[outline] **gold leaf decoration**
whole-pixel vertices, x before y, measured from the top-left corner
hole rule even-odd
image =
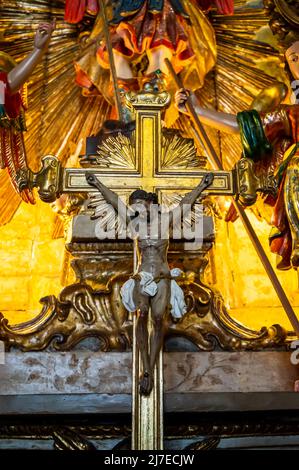
[[[100,146],[98,147],[96,159],[97,165],[99,167],[113,169],[127,169],[136,170],[136,161],[134,144],[135,140],[134,132],[131,137],[129,137],[123,134],[119,133],[115,136],[112,136],[107,138],[102,141]]]
[[[64,22],[64,0],[38,0],[30,1],[2,0],[0,6],[0,33],[1,50],[7,52],[19,62],[32,50],[35,31],[40,22],[57,18],[57,26],[47,54],[30,79],[28,93],[27,131],[25,135],[28,163],[32,170],[37,171],[43,154],[52,153],[57,154],[63,163],[67,160],[70,140],[77,144],[80,138],[97,134],[110,109],[110,105],[101,97],[84,97],[74,80],[75,76],[73,62],[80,54],[78,39],[79,35],[79,27]],[[257,33],[268,26],[268,19],[261,1],[252,3],[245,0],[235,0],[235,14],[231,16],[224,16],[211,13],[210,18],[216,33],[218,55],[216,68],[206,78],[204,87],[196,93],[202,106],[232,113],[249,108],[252,101],[264,87],[271,85],[275,79],[271,68],[266,74],[265,64],[271,59],[279,63],[279,52],[268,44],[260,41]],[[230,169],[241,154],[240,137],[225,134],[206,127],[208,134],[225,167]],[[0,203],[5,201],[5,210],[0,207],[0,223],[9,222],[20,202],[19,196],[12,196],[12,190],[8,184],[0,185]],[[194,139],[199,155],[206,155],[187,117],[181,116],[174,126],[179,129],[187,136]],[[127,145],[127,161],[123,161],[117,153],[114,162],[112,156],[106,157],[118,167],[132,169],[135,163]],[[5,178],[1,170],[1,181],[7,180],[5,169]],[[167,164],[180,164],[167,159]],[[194,161],[191,156],[188,164],[192,165]],[[263,70],[259,69],[261,62]]]
[[[161,169],[172,169],[195,168],[199,169],[204,167],[206,163],[205,157],[197,157],[197,148],[195,147],[193,139],[184,140],[182,141],[181,135],[177,132],[172,132],[164,130],[162,137],[162,146],[161,165]]]

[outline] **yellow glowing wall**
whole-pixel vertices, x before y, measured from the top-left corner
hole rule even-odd
[[[62,239],[52,240],[52,234],[55,215],[50,206],[38,200],[36,206],[30,206],[22,203],[12,221],[7,225],[0,228],[0,283],[1,287],[0,310],[12,323],[22,322],[31,318],[38,314],[40,309],[39,299],[47,295],[57,295],[62,288],[61,279],[64,255],[64,243]],[[215,286],[222,294],[232,316],[248,326],[256,329],[276,323],[290,328],[285,314],[257,256],[240,222],[227,224],[223,221],[217,221],[216,245],[213,252],[214,276]],[[278,272],[279,278],[299,316],[299,297],[297,273],[292,270],[288,272]],[[275,266],[275,256],[269,253],[268,240],[269,226],[264,222],[260,222],[247,210],[251,221],[270,258]],[[212,277],[208,276],[210,283]]]
[[[0,228],[0,283],[1,287],[0,304],[0,311],[9,319],[11,323],[15,323],[30,319],[40,311],[39,299],[44,296],[52,294],[58,294],[61,289],[61,282],[60,282],[64,252],[64,243],[62,239],[52,240],[53,225],[55,216],[50,206],[38,200],[35,206],[22,203],[10,223]]]
[[[258,329],[262,326],[269,326],[278,322],[288,329],[292,329],[286,315],[258,257],[241,223],[238,219],[235,223],[226,223],[222,221],[217,222],[216,244],[213,255],[216,268],[216,285],[222,294],[232,316],[239,321],[252,328]],[[298,278],[297,271],[291,270],[282,272],[275,269],[279,279],[298,315],[299,315],[299,301]],[[270,227],[266,222],[258,220],[251,212],[246,210],[251,222],[274,268],[276,256],[270,252],[268,242]]]

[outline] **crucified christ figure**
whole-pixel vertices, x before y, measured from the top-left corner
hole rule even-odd
[[[181,318],[186,311],[186,306],[183,292],[173,278],[180,274],[180,270],[176,269],[170,270],[167,259],[167,255],[169,243],[169,227],[173,227],[175,210],[185,205],[191,208],[199,196],[213,181],[213,173],[207,173],[197,187],[183,197],[177,207],[168,213],[161,213],[157,195],[138,189],[130,195],[128,207],[123,203],[119,196],[108,188],[98,179],[93,174],[87,173],[86,177],[88,183],[98,189],[106,201],[115,209],[126,224],[131,238],[135,239],[138,257],[138,264],[136,272],[121,288],[122,301],[127,310],[131,312],[137,312],[136,337],[137,343],[141,356],[143,369],[140,381],[140,394],[149,395],[153,387],[154,371],[158,356],[163,344],[165,329],[165,318],[170,308],[173,318]],[[150,336],[148,329],[148,318],[150,311],[152,324]]]

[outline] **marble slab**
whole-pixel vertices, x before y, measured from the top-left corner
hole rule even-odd
[[[131,413],[131,353],[108,353],[77,351],[61,353],[38,352],[34,353],[11,352],[5,354],[4,364],[0,364],[0,414],[36,413]],[[189,412],[243,410],[282,409],[299,409],[299,394],[293,392],[293,385],[299,374],[298,367],[291,364],[289,352],[264,351],[259,352],[182,352],[164,353],[165,411]]]

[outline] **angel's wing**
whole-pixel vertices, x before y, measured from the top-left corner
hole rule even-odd
[[[12,183],[16,191],[19,192],[17,184],[17,174],[19,171],[27,168],[25,149],[22,131],[17,131],[12,127],[8,128],[0,128],[0,165],[1,169],[7,168]],[[31,190],[25,189],[20,194],[23,200],[28,203],[34,204],[35,200]]]

